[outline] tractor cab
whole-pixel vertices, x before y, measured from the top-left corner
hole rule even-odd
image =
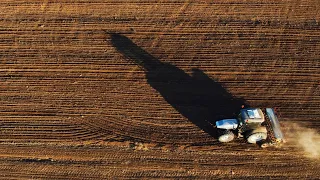
[[[261,126],[261,125],[265,120],[264,115],[261,109],[259,108],[248,108],[246,109],[241,109],[238,118],[239,121],[242,126],[245,127],[246,130],[251,129],[255,129]]]

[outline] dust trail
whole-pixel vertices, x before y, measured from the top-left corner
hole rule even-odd
[[[306,157],[314,159],[320,160],[320,135],[316,130],[304,127],[299,124],[295,123],[285,123],[284,126],[284,132],[285,138],[288,144],[292,144],[292,145],[296,146],[303,151]]]

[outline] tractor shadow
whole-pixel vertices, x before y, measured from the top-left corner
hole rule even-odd
[[[114,47],[130,61],[134,62],[144,70],[146,74],[147,81],[150,85],[152,87],[160,93],[164,99],[182,115],[194,124],[213,137],[217,139],[218,135],[217,129],[215,127],[215,121],[226,118],[234,118],[238,113],[242,105],[247,105],[243,99],[236,98],[230,93],[219,83],[213,80],[202,71],[199,69],[192,69],[193,72],[191,76],[175,66],[171,64],[162,62],[138,46],[128,38],[119,34],[110,34],[112,43]]]

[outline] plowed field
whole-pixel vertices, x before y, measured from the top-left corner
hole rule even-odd
[[[219,0],[215,1],[205,0],[71,0],[2,0],[0,6],[0,179],[122,179],[132,178],[217,179],[319,179],[320,83],[320,0]],[[240,140],[225,144],[218,143],[213,125],[217,119],[234,117],[242,105],[257,107],[276,107],[288,142],[283,147],[263,149]]]

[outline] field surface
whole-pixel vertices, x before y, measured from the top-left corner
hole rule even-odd
[[[320,145],[320,5],[319,0],[184,0],[41,0],[2,0],[0,7],[0,179],[150,179],[154,178],[173,179],[320,179],[319,149]],[[217,141],[216,129],[212,126],[217,119],[234,117],[242,105],[257,107],[276,107],[288,142],[281,148],[261,149],[242,140],[222,144]]]

